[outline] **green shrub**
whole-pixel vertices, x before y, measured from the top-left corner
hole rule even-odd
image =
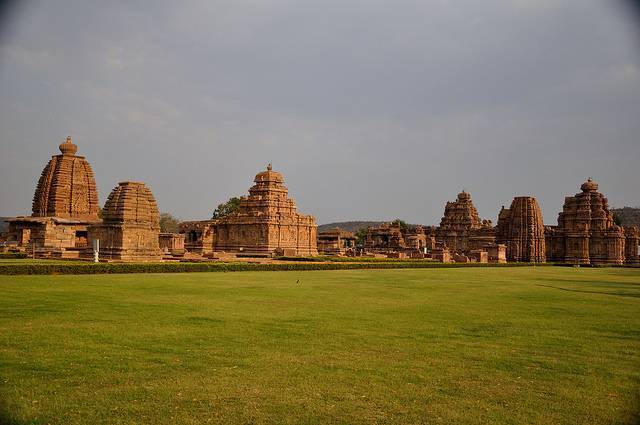
[[[175,273],[198,272],[270,271],[293,271],[326,270],[377,269],[443,268],[482,267],[508,267],[529,266],[529,263],[488,264],[470,263],[444,263],[415,260],[417,261],[373,262],[365,262],[361,263],[351,262],[313,263],[306,262],[273,264],[247,263],[106,263],[99,263],[39,264],[35,263],[15,264],[0,264],[0,275],[41,275],[64,274],[111,274],[134,273]]]
[[[0,259],[24,259],[28,257],[25,253],[15,252],[1,252],[0,255]]]

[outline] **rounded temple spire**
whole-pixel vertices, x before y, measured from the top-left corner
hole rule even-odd
[[[598,185],[590,176],[587,181],[581,185],[581,190],[584,192],[596,192],[598,189]]]
[[[59,145],[59,149],[63,155],[69,155],[74,156],[77,151],[77,147],[72,141],[71,137],[69,136],[68,136],[65,142]]]

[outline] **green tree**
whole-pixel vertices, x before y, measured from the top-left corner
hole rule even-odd
[[[623,225],[623,221],[619,214],[618,215],[615,211],[613,214],[613,219],[615,224],[619,226],[621,226]]]
[[[232,197],[225,203],[219,204],[213,213],[212,218],[214,219],[223,217],[235,212],[239,209],[240,203],[240,198],[236,197]]]
[[[399,225],[402,231],[406,231],[408,228],[408,224],[404,221],[398,218],[397,218],[391,223],[394,224]]]
[[[362,227],[355,233],[356,239],[356,244],[359,245],[364,245],[365,240],[369,229],[369,227]]]
[[[178,233],[178,228],[179,220],[170,214],[168,213],[160,213],[160,231],[164,233]]]

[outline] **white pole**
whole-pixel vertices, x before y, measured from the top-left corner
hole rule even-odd
[[[99,239],[94,239],[93,241],[93,245],[94,263],[98,263],[99,261]]]

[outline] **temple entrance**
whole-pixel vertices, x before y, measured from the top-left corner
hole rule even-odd
[[[77,248],[84,248],[88,246],[88,232],[86,231],[76,231],[75,234],[75,241],[74,246]]]

